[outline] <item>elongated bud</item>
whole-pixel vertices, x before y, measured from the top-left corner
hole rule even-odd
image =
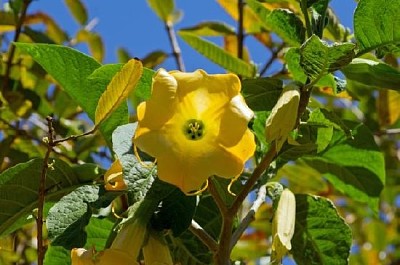
[[[122,166],[119,160],[116,160],[107,171],[104,176],[105,185],[105,189],[109,191],[119,191],[126,190],[127,186],[124,181],[122,169]]]
[[[299,86],[295,83],[291,83],[284,87],[279,99],[276,104],[273,108],[270,115],[266,121],[265,132],[266,138],[268,142],[276,141],[276,150],[279,151],[284,143],[287,139],[290,133],[294,128],[296,124],[299,104],[300,100],[300,90]]]
[[[272,236],[273,240],[272,245],[272,254],[271,259],[273,264],[280,264],[280,261],[283,257],[291,248],[291,240],[294,234],[295,225],[296,205],[295,197],[293,193],[288,189],[284,189],[280,197],[274,216],[272,226]]]
[[[148,241],[146,245],[144,245],[143,250],[144,261],[146,265],[173,265],[173,263],[169,248],[162,235],[158,234],[155,232],[150,232],[149,235]]]

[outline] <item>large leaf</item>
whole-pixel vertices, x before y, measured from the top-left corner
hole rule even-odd
[[[347,79],[353,80],[369,86],[375,86],[381,88],[386,88],[400,91],[400,71],[386,64],[371,60],[367,59],[359,58],[355,58],[350,64],[345,67],[341,69],[345,75]]]
[[[41,173],[43,165],[43,159],[34,159],[27,162],[19,164],[2,172],[0,176],[0,235],[6,234],[18,228],[27,222],[32,220],[29,216],[37,205],[38,192]],[[54,170],[49,170],[46,183],[46,200],[51,201],[55,200],[74,189],[80,186],[80,182],[78,177],[70,167],[64,161],[55,158],[52,163]]]
[[[259,2],[255,0],[248,0],[247,3],[250,8],[256,13],[260,20],[267,29],[274,32],[284,40],[284,41],[293,46],[300,46],[303,42],[305,38],[305,30],[302,21],[293,13],[289,10],[285,9],[275,9],[271,11]]]
[[[138,60],[132,59],[124,65],[118,73],[114,75],[103,94],[101,96],[98,103],[95,114],[95,124],[98,125],[108,117],[122,102],[126,100],[130,93],[136,86],[142,74],[142,63]]]
[[[394,44],[399,44],[400,40],[400,27],[398,26],[400,23],[400,16],[397,14],[400,9],[400,1],[396,0],[388,0],[384,1],[378,0],[360,0],[354,14],[354,34],[360,48],[360,53],[364,53],[382,46]]]
[[[306,74],[311,80],[315,82],[328,73],[333,72],[340,69],[351,62],[355,55],[354,53],[355,45],[351,43],[337,44],[329,46],[321,40],[315,35],[313,35],[301,46],[300,51],[301,56],[300,59],[300,64]]]
[[[379,198],[385,182],[385,167],[384,158],[378,147],[375,143],[373,136],[366,126],[360,124],[356,125],[351,123],[345,125],[351,129],[352,137],[341,131],[335,131],[330,145],[321,153],[317,156],[305,156],[299,159],[309,166],[320,172],[324,177],[330,181],[337,190],[347,195],[357,201],[368,203],[372,210],[377,214],[379,206]]]
[[[253,77],[255,74],[255,68],[253,65],[249,64],[242,60],[235,57],[221,48],[215,44],[207,40],[201,38],[194,34],[183,31],[179,31],[179,36],[192,47],[200,53],[212,61],[224,68],[237,74],[241,75],[245,77]]]
[[[40,64],[64,89],[83,109],[94,122],[95,112],[98,100],[105,89],[107,84],[100,84],[92,83],[88,78],[91,73],[101,66],[96,60],[78,51],[65,46],[42,44],[14,43],[18,48],[30,54],[36,62]],[[110,142],[112,131],[121,124],[127,123],[128,119],[128,112],[127,105],[123,103],[100,127],[100,129],[106,139]]]
[[[348,260],[352,239],[351,231],[349,227],[339,215],[332,203],[328,200],[321,197],[302,194],[296,194],[296,216],[295,233],[292,242],[292,254],[297,264],[327,264],[343,265],[348,264]]]
[[[270,78],[259,78],[257,79],[246,79],[242,81],[242,93],[248,106],[254,111],[264,111],[272,109],[276,103],[282,91],[282,81],[278,79]]]

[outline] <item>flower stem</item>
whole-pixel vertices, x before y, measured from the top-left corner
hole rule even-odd
[[[190,231],[205,244],[212,253],[214,253],[216,252],[218,248],[218,244],[196,221],[192,220],[191,226],[189,228]]]
[[[307,36],[307,37],[311,37],[313,33],[309,18],[307,4],[307,0],[301,0],[300,5],[301,5],[301,9],[304,16],[306,26]]]

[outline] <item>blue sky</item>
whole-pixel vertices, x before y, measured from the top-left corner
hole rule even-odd
[[[171,48],[163,24],[148,6],[146,0],[131,0],[105,1],[83,0],[83,3],[87,6],[90,20],[95,18],[98,22],[94,29],[103,37],[105,43],[106,55],[104,63],[116,63],[116,51],[120,46],[125,48],[135,57],[142,58],[150,52],[159,49],[170,52]],[[184,12],[182,20],[174,27],[178,29],[193,26],[200,22],[211,20],[225,22],[236,27],[234,20],[219,6],[216,0],[176,0],[176,7]],[[50,14],[66,30],[68,34],[73,35],[79,28],[78,24],[74,21],[67,8],[62,0],[36,0],[31,4],[30,11],[43,11]],[[192,71],[198,68],[202,68],[211,73],[223,72],[223,70],[200,55],[182,41],[178,39],[187,71]],[[332,0],[331,5],[345,26],[352,28],[352,16],[356,3],[352,0]],[[249,37],[245,42],[249,47],[252,59],[256,64],[261,65],[268,59],[269,55],[267,50]],[[168,70],[176,69],[175,61],[171,58],[161,65]],[[83,52],[87,52],[84,46],[78,46]]]

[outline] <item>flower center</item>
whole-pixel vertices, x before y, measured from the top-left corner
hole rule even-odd
[[[202,121],[194,119],[189,119],[185,124],[183,130],[184,134],[188,140],[198,140],[202,138],[204,134],[204,124]]]

